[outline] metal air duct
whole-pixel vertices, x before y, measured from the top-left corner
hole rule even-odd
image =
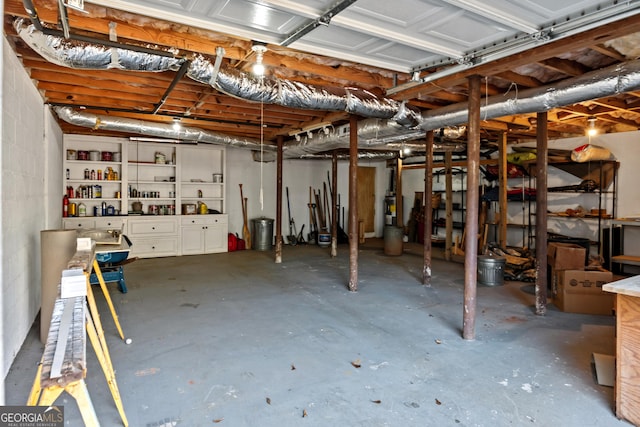
[[[553,85],[519,91],[516,97],[507,99],[502,95],[497,95],[489,98],[480,109],[482,121],[505,116],[547,111],[551,109],[594,99],[602,98],[640,89],[640,60],[633,60],[628,62],[593,71],[574,78],[565,80]],[[434,130],[449,126],[456,126],[468,123],[468,103],[459,103],[427,112],[422,115],[420,126],[423,130]]]
[[[182,126],[180,130],[175,130],[172,124],[164,124],[146,121],[109,116],[76,111],[70,107],[54,107],[55,112],[63,120],[71,124],[97,130],[99,129],[124,132],[169,139],[216,144],[255,150],[261,150],[260,140],[255,139],[234,137],[224,134],[191,127]],[[272,150],[276,147],[263,144],[262,149]]]

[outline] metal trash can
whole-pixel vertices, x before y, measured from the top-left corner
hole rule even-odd
[[[274,220],[268,218],[262,217],[252,219],[251,221],[252,231],[251,229],[252,237],[252,249],[260,251],[266,251],[271,250],[273,242],[273,226]]]
[[[384,226],[384,251],[385,255],[389,255],[394,256],[402,255],[403,251],[403,228],[401,227],[390,225]]]
[[[504,284],[504,270],[506,262],[506,258],[486,255],[479,255],[477,262],[477,274],[478,272],[477,280],[478,284],[489,286],[499,286]]]

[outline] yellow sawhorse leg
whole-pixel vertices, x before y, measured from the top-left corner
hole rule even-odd
[[[94,330],[97,332],[98,337],[98,341],[104,354],[106,359],[111,367],[112,365],[107,345],[105,336],[97,306],[90,282],[89,274],[85,273],[86,277],[87,285],[87,300],[89,308],[89,312],[92,320],[95,326]]]
[[[51,406],[64,390],[65,391],[70,394],[77,402],[83,420],[86,427],[99,427],[100,425],[94,408],[89,395],[84,379],[72,382],[63,387],[59,386],[53,386],[45,387],[42,391],[39,402],[39,405],[44,406]]]
[[[119,333],[120,337],[124,340],[125,338],[114,307],[100,269],[99,264],[95,258],[93,261],[93,269],[98,279],[99,283],[104,295],[111,312],[115,324]]]
[[[89,312],[86,313],[87,325],[87,333],[93,347],[106,379],[116,406],[123,422],[124,427],[128,427],[128,422],[124,410],[118,387],[116,382],[114,370],[107,352],[106,347],[102,347],[99,336],[94,323]]]

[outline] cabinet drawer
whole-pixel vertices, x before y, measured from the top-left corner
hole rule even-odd
[[[64,229],[92,229],[96,228],[95,222],[94,218],[86,218],[79,217],[75,218],[67,218],[63,220],[63,225]]]
[[[177,234],[177,223],[176,219],[148,220],[131,219],[129,222],[128,233],[133,236],[137,235],[170,234]]]
[[[181,226],[196,225],[204,225],[227,224],[227,215],[196,215],[192,216],[186,215],[181,218]]]
[[[178,252],[178,239],[177,238],[166,237],[168,238],[152,238],[132,239],[133,244],[130,251],[132,256],[145,257],[168,256],[175,256]]]
[[[124,218],[114,217],[104,217],[100,218],[95,218],[95,228],[101,229],[105,229],[120,230],[126,225],[126,221]]]

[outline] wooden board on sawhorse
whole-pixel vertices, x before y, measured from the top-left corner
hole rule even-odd
[[[86,426],[100,426],[85,383],[86,371],[86,336],[89,337],[106,379],[124,426],[129,425],[125,414],[103,331],[90,283],[90,270],[84,268],[88,296],[63,299],[58,298],[55,304],[50,328],[43,356],[38,368],[28,400],[26,405],[51,405],[65,391],[75,398]],[[70,263],[90,265],[94,254],[90,251],[77,252]]]

